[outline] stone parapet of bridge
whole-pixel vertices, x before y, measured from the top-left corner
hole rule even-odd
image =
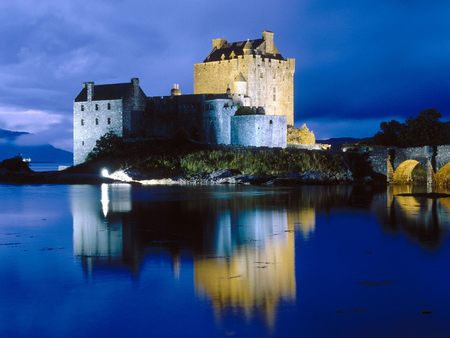
[[[427,185],[438,184],[450,185],[450,145],[444,145],[442,146],[429,146],[405,148],[376,146],[371,149],[368,158],[371,164],[372,168],[375,172],[386,176],[388,183],[412,183],[413,177],[413,170],[420,164],[426,172],[426,177]]]

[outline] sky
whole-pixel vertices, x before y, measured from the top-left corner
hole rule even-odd
[[[98,83],[128,82],[132,77],[139,77],[146,95],[168,95],[173,83],[179,83],[183,93],[193,93],[193,64],[201,62],[210,52],[212,38],[221,37],[231,41],[259,38],[263,30],[275,31],[275,43],[283,56],[296,59],[295,90],[295,126],[307,123],[319,139],[347,136],[362,137],[374,135],[381,121],[393,119],[402,120],[432,106],[440,110],[447,121],[450,115],[450,4],[448,0],[421,1],[417,0],[279,0],[275,1],[149,0],[16,0],[0,2],[0,128],[32,132],[34,136],[21,142],[38,143],[47,142],[67,150],[72,149],[72,107],[74,98],[81,89],[82,82],[91,81]]]

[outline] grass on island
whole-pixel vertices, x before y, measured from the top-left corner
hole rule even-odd
[[[236,170],[245,175],[269,175],[278,176],[292,172],[301,173],[308,171],[315,171],[323,173],[343,173],[356,164],[343,155],[320,151],[312,151],[290,148],[285,149],[275,148],[240,147],[216,145],[207,145],[181,139],[168,141],[146,141],[125,143],[119,138],[112,135],[106,135],[97,142],[96,147],[90,155],[87,163],[74,168],[74,170],[98,170],[105,165],[111,170],[124,169],[133,170],[155,178],[162,178],[182,176],[191,177],[198,175],[211,173],[218,170],[225,169]]]

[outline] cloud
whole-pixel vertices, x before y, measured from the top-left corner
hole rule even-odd
[[[61,114],[47,112],[45,111],[29,109],[21,109],[13,107],[4,107],[0,106],[0,128],[9,130],[20,131],[25,131],[33,133],[40,132],[48,130],[61,123],[68,118]]]
[[[49,143],[56,147],[72,151],[72,119],[67,114],[44,111],[40,110],[26,109],[22,109],[14,107],[5,107],[0,106],[0,128],[15,131],[25,131],[32,134],[22,135],[13,140],[16,145],[40,145]]]

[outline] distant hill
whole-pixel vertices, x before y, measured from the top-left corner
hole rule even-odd
[[[316,143],[318,143],[331,144],[332,148],[330,148],[334,151],[340,151],[341,147],[345,144],[350,144],[357,143],[365,139],[358,138],[346,137],[342,137],[340,138],[333,138],[322,140],[317,140]]]
[[[16,139],[18,136],[30,134],[27,132],[12,131],[8,130],[0,129],[0,139],[9,140],[11,141]]]
[[[44,162],[67,163],[71,163],[73,158],[72,153],[55,147],[49,144],[35,145],[16,145],[15,140],[20,136],[30,134],[26,132],[20,132],[0,129],[0,160],[10,158],[19,155],[19,154],[25,158],[31,158],[32,162]]]

